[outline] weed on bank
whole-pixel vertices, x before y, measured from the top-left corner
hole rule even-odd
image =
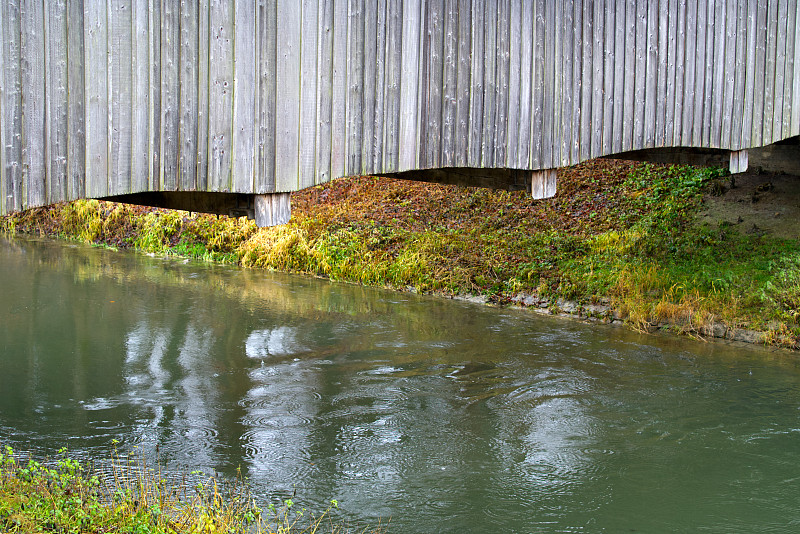
[[[260,508],[241,479],[229,484],[220,483],[213,477],[199,478],[196,473],[174,480],[168,480],[157,467],[152,467],[140,456],[112,454],[110,461],[103,469],[95,469],[72,458],[62,448],[57,459],[51,462],[23,459],[7,445],[0,453],[0,532],[111,533],[152,534],[248,533],[255,534],[345,533],[352,531],[332,520],[338,503],[332,500],[327,510],[316,516],[286,499],[279,508],[272,505]],[[382,529],[360,529],[361,533],[379,533]]]
[[[170,254],[324,277],[341,281],[447,295],[478,294],[502,305],[527,294],[552,304],[565,300],[585,305],[603,303],[637,330],[665,324],[676,331],[695,335],[714,324],[765,331],[769,343],[795,347],[800,333],[800,244],[795,240],[742,232],[728,221],[714,226],[697,222],[705,198],[731,180],[722,169],[644,164],[606,160],[595,160],[559,171],[558,192],[553,199],[534,201],[525,192],[508,192],[368,177],[340,180],[293,194],[293,217],[286,226],[259,229],[250,221],[86,200],[29,211],[2,219],[4,227],[158,254]]]

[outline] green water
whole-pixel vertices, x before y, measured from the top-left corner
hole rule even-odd
[[[229,477],[240,466],[264,501],[292,496],[314,510],[337,498],[345,516],[354,525],[391,521],[392,532],[800,532],[800,373],[798,356],[764,349],[633,334],[624,329],[584,324],[458,302],[328,283],[323,281],[42,241],[0,239],[0,442],[45,456],[66,445],[78,456],[107,456],[114,438],[123,452],[137,447],[159,457],[174,472],[199,469]]]

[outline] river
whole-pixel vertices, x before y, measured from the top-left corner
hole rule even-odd
[[[121,451],[144,450],[175,472],[199,470],[229,478],[239,466],[264,501],[296,496],[307,508],[321,510],[330,499],[338,499],[343,517],[354,525],[391,521],[391,532],[787,532],[800,530],[800,367],[797,355],[761,348],[637,334],[623,328],[595,325],[431,297],[378,290],[308,278],[40,240],[0,237],[0,443],[47,456],[64,446],[80,457],[107,457],[114,439]]]

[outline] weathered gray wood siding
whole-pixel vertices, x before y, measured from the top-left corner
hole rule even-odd
[[[199,0],[0,0],[0,214],[61,200],[161,190],[263,193],[294,191],[342,176],[448,167],[550,169],[624,151],[670,147],[706,147],[737,151],[800,135],[800,10],[793,0]]]

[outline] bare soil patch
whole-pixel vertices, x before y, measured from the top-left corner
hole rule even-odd
[[[787,239],[800,239],[800,177],[785,174],[757,173],[748,172],[731,176],[733,182],[720,182],[713,192],[704,198],[704,208],[699,215],[699,221],[714,226],[726,223],[738,228],[743,234],[758,235],[767,235]]]

